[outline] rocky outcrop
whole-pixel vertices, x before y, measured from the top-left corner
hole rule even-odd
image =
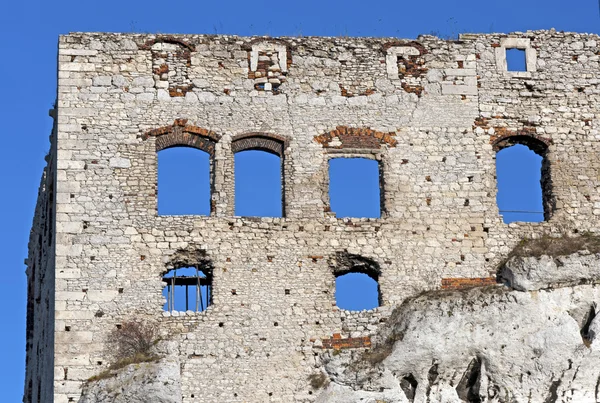
[[[513,257],[506,262],[500,271],[499,276],[508,285],[516,290],[525,291],[538,290],[543,288],[560,287],[585,283],[600,282],[600,254],[592,254],[586,251],[581,251],[570,255],[554,257],[544,255],[540,257]]]
[[[464,290],[429,292],[408,300],[395,310],[371,351],[334,353],[325,357],[323,368],[332,380],[316,399],[320,403],[384,402],[388,403],[425,402],[598,402],[600,398],[600,317],[595,315],[600,298],[600,286],[593,283],[598,277],[600,257],[583,252],[566,257],[515,258],[500,272],[514,289],[502,285]],[[572,285],[581,281],[589,284]]]
[[[176,360],[164,359],[157,362],[131,364],[110,374],[107,378],[89,382],[84,386],[79,403],[98,403],[102,402],[119,403],[182,403],[182,396],[179,364]]]

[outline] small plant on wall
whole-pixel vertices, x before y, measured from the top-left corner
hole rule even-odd
[[[308,379],[312,388],[316,390],[323,388],[324,388],[329,384],[330,380],[328,376],[324,373],[323,372],[319,372],[317,373],[313,373],[309,375]]]
[[[95,381],[108,378],[112,376],[114,371],[123,368],[128,365],[136,363],[151,362],[161,358],[152,351],[153,346],[160,340],[154,327],[149,324],[139,321],[124,321],[110,332],[107,338],[107,348],[114,360],[107,370],[90,378],[88,381]]]
[[[151,355],[151,349],[157,340],[156,328],[144,322],[132,321],[126,321],[111,331],[106,342],[117,360],[128,358],[140,355],[145,356]]]

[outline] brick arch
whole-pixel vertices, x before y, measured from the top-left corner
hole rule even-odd
[[[162,275],[166,274],[169,270],[184,267],[200,266],[212,274],[213,267],[213,263],[206,251],[207,250],[191,247],[186,249],[179,249],[169,257],[169,259],[165,265],[165,269],[162,274]]]
[[[348,148],[358,148],[377,149],[385,144],[391,147],[395,147],[397,143],[394,132],[390,132],[386,133],[373,130],[369,128],[352,128],[345,126],[337,126],[336,129],[331,131],[314,137],[314,140],[326,148],[335,148],[339,149]]]
[[[220,135],[210,130],[187,124],[187,119],[176,119],[172,125],[162,127],[145,132],[141,138],[145,140],[151,137],[156,137],[156,152],[169,148],[180,146],[196,148],[204,151],[214,156],[215,145],[220,139]]]
[[[329,266],[333,274],[336,278],[351,273],[358,273],[365,274],[377,283],[377,288],[378,306],[383,306],[383,299],[379,283],[379,278],[382,272],[381,268],[377,261],[361,255],[348,253],[348,250],[343,251],[339,251],[328,259]]]
[[[288,141],[285,137],[278,135],[269,133],[257,132],[253,132],[251,133],[247,133],[235,136],[232,140],[231,146],[233,153],[250,150],[258,150],[271,153],[283,158],[284,152],[288,145]]]
[[[381,273],[381,267],[376,261],[370,258],[355,254],[351,254],[346,251],[338,252],[329,259],[329,265],[333,273],[336,277],[350,273],[362,273],[367,275],[377,282]]]
[[[514,145],[520,144],[526,146],[537,154],[543,157],[545,156],[551,143],[550,139],[538,136],[533,132],[526,130],[521,130],[516,132],[504,133],[494,136],[490,140],[494,150],[496,152]]]

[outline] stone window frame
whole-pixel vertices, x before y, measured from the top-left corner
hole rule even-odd
[[[385,305],[380,281],[382,274],[381,266],[373,259],[361,255],[349,253],[347,250],[335,252],[335,255],[330,256],[328,260],[331,275],[333,276],[334,292],[330,293],[333,297],[333,305],[341,312],[357,312],[359,311],[348,310],[338,307],[335,297],[335,278],[351,273],[360,273],[365,274],[374,280],[378,286],[378,306],[371,310],[377,310]]]
[[[537,52],[531,45],[531,40],[528,38],[501,38],[499,46],[495,47],[495,55],[497,70],[506,77],[517,78],[532,78],[532,73],[536,72],[537,58]],[[506,58],[507,49],[519,49],[525,51],[526,67],[526,71],[509,71]]]
[[[525,146],[542,158],[541,175],[542,205],[543,207],[544,223],[550,220],[556,208],[556,200],[553,192],[551,166],[548,156],[550,152],[551,140],[540,136],[531,134],[524,130],[513,134],[504,135],[493,138],[491,142],[494,153],[494,162],[498,152],[504,149],[518,144]],[[494,177],[496,181],[496,192],[498,191],[497,172]],[[529,225],[532,222],[522,222]],[[496,163],[493,168],[496,169]]]
[[[288,157],[286,156],[289,145],[289,140],[283,136],[266,132],[249,132],[233,136],[231,143],[231,151],[234,158],[236,153],[246,151],[256,150],[266,152],[278,156],[280,159],[281,171],[280,169],[281,181],[281,217],[273,217],[276,218],[285,218],[287,215],[287,205],[286,201],[288,198],[286,194],[288,190],[286,185],[287,179],[291,172],[291,165]],[[235,190],[235,162],[233,165],[233,174],[234,188]],[[235,191],[233,189],[232,199],[235,204]]]
[[[278,52],[279,66],[282,72],[287,72],[287,63],[288,65],[287,56],[288,50],[286,45],[279,43],[267,40],[263,40],[252,44],[250,52],[250,60],[249,67],[251,72],[256,72],[258,66],[259,52],[270,51],[274,51]]]
[[[411,43],[407,43],[405,44],[394,44],[393,46],[389,46],[386,50],[386,68],[387,74],[389,79],[399,81],[398,56],[421,56],[426,53],[419,44]]]
[[[180,147],[188,147],[207,152],[209,156],[210,209],[209,217],[216,216],[216,201],[215,182],[216,178],[215,165],[215,154],[216,144],[220,141],[221,136],[213,131],[193,125],[187,125],[188,119],[176,119],[173,124],[148,131],[141,136],[142,140],[146,140],[152,137],[154,138],[156,161],[156,176],[155,180],[156,188],[156,213],[158,217],[158,152],[169,148]],[[170,215],[163,215],[168,217]]]
[[[192,81],[189,77],[191,65],[191,55],[196,49],[194,45],[174,36],[161,36],[148,40],[138,49],[151,51],[152,64],[153,68],[152,72],[155,83],[155,89],[159,90],[163,89],[168,92],[170,97],[183,97],[194,88]],[[166,80],[167,84],[166,89],[158,83],[165,81],[159,77],[164,73],[163,68],[170,69],[168,63],[159,66],[154,64],[159,57],[159,53],[164,52],[163,45],[172,46],[179,50],[173,53],[185,62],[185,67],[181,72],[188,80],[188,84],[182,84],[172,83],[170,79]]]
[[[292,62],[291,47],[289,43],[283,40],[276,38],[263,38],[255,38],[243,47],[248,53],[248,77],[254,81],[255,85],[255,89],[269,93],[278,94],[282,91],[278,87],[286,81],[285,77],[288,73],[289,68]],[[255,81],[266,77],[257,78],[255,75],[259,69],[259,60],[261,52],[276,52],[277,54],[279,67],[281,74],[279,78],[280,84],[271,84],[270,81],[262,83]],[[263,85],[262,89],[258,89],[256,85]]]
[[[332,217],[336,217],[337,220],[360,219],[364,219],[359,217],[344,217],[337,218],[335,214],[331,209],[331,202],[329,192],[330,188],[329,165],[329,161],[333,159],[344,158],[350,159],[355,158],[361,158],[374,160],[378,162],[379,183],[380,197],[380,213],[379,217],[367,219],[372,220],[380,220],[387,217],[387,210],[385,206],[386,197],[385,197],[384,162],[385,150],[375,149],[350,148],[344,149],[327,148],[325,154],[325,171],[323,183],[322,199],[324,207],[325,214]]]

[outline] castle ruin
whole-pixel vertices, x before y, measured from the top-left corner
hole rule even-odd
[[[375,330],[387,319],[393,307],[422,291],[495,283],[496,266],[521,239],[545,233],[598,232],[600,216],[600,67],[600,38],[596,35],[548,31],[507,34],[463,34],[455,42],[424,35],[417,39],[288,37],[284,38],[188,35],[73,33],[59,37],[57,98],[50,150],[39,193],[28,256],[27,365],[24,403],[78,402],[84,382],[108,366],[105,341],[110,330],[131,318],[155,324],[172,344],[170,353],[180,361],[182,402],[309,402],[315,400],[308,379],[322,350],[369,347]],[[197,148],[209,154],[211,186],[210,216],[165,216],[157,214],[157,151],[178,146]],[[543,156],[542,183],[545,222],[504,224],[496,203],[495,157],[498,150],[520,142]],[[268,151],[281,159],[283,218],[234,217],[234,153],[256,149]],[[355,157],[377,160],[379,166],[381,218],[336,218],[328,197],[328,160]],[[201,284],[211,286],[210,306],[200,312],[164,310],[168,271],[191,266],[205,273]],[[335,277],[353,270],[371,275],[379,284],[380,308],[353,313],[336,307]],[[508,71],[505,51],[517,48],[525,52],[527,71]]]

